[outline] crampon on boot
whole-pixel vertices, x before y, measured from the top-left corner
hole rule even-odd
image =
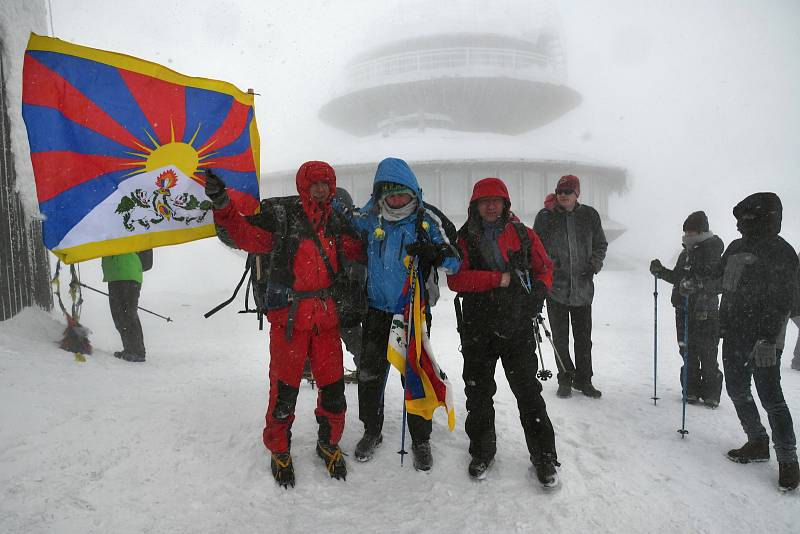
[[[331,477],[342,480],[346,480],[347,470],[346,463],[342,452],[338,445],[333,445],[318,441],[316,450],[319,457],[324,460],[328,471]]]
[[[289,452],[285,452],[283,453],[272,453],[271,458],[271,470],[276,482],[281,486],[288,489],[289,486],[294,487],[295,485],[295,479],[292,459]]]

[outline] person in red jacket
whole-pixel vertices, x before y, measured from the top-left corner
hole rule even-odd
[[[509,385],[516,398],[529,454],[540,482],[547,488],[557,485],[557,459],[554,430],[541,395],[542,387],[536,376],[538,367],[535,354],[534,321],[541,311],[546,294],[552,283],[552,265],[539,238],[533,230],[523,225],[510,210],[510,198],[505,184],[499,178],[485,178],[475,184],[468,211],[468,220],[459,231],[458,245],[464,255],[458,274],[448,276],[448,286],[463,298],[463,313],[459,323],[464,361],[463,376],[465,387],[467,415],[465,428],[470,440],[471,461],[467,470],[471,477],[481,479],[493,461],[496,451],[493,398],[497,388],[494,377],[497,361],[501,360]]]
[[[207,171],[206,194],[214,203],[214,222],[223,228],[236,247],[254,253],[270,254],[269,279],[266,296],[270,329],[269,400],[263,437],[264,444],[271,452],[271,469],[276,481],[283,487],[294,486],[294,471],[290,450],[291,428],[305,360],[310,359],[312,372],[319,387],[315,415],[319,424],[317,453],[325,462],[331,477],[344,480],[348,471],[338,444],[344,429],[346,405],[344,392],[343,367],[338,315],[332,292],[333,279],[339,271],[343,258],[354,260],[363,258],[362,245],[344,217],[332,210],[331,203],[336,191],[336,177],[333,168],[324,161],[308,161],[301,166],[295,176],[299,197],[287,197],[262,201],[260,214],[243,217],[230,202],[223,181],[212,172]]]

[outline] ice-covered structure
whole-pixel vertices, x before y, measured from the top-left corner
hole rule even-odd
[[[458,225],[464,220],[473,182],[488,176],[501,177],[508,185],[515,213],[530,224],[560,176],[574,173],[582,178],[581,201],[594,206],[602,216],[609,240],[619,236],[625,229],[608,218],[609,195],[626,191],[626,170],[557,150],[536,146],[525,134],[560,117],[580,104],[581,96],[567,84],[566,65],[556,18],[547,2],[491,3],[481,0],[463,0],[441,4],[422,2],[408,6],[390,19],[374,25],[377,35],[367,39],[372,45],[351,60],[334,86],[332,98],[318,111],[322,121],[355,136],[341,141],[341,159],[334,160],[339,185],[350,190],[357,204],[367,201],[377,162],[388,155],[406,159],[419,177],[426,200],[442,208]],[[266,173],[268,195],[294,194],[294,170]]]

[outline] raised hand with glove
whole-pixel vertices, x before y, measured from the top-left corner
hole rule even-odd
[[[662,264],[659,259],[653,259],[650,264],[649,270],[651,274],[659,278],[660,278],[665,268]]]
[[[759,339],[754,346],[751,353],[751,359],[756,367],[762,368],[776,366],[778,359],[776,345],[764,339]]]
[[[214,209],[221,209],[227,206],[230,201],[230,199],[226,191],[226,184],[210,169],[206,169],[205,172],[206,179],[205,188],[205,194],[212,202]]]

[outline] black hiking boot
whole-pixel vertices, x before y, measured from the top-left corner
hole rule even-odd
[[[470,477],[475,480],[483,480],[486,476],[486,472],[492,464],[494,460],[493,458],[488,460],[481,459],[476,457],[473,457],[470,462],[468,468],[468,472]]]
[[[360,462],[368,462],[373,456],[377,447],[382,443],[382,434],[371,434],[366,432],[356,445],[354,455],[356,460]]]
[[[333,445],[324,442],[318,441],[316,450],[319,457],[324,460],[328,471],[331,477],[341,480],[346,480],[347,469],[343,454],[338,445]]]
[[[779,463],[779,489],[782,491],[792,491],[798,488],[798,485],[800,481],[800,466],[796,460],[795,462],[785,463]]]
[[[705,406],[711,409],[715,409],[719,407],[719,400],[717,399],[713,399],[705,398],[704,397],[703,402]]]
[[[540,483],[546,489],[551,489],[557,487],[559,483],[556,466],[560,465],[556,460],[553,454],[549,453],[543,453],[539,461],[534,464],[537,478]]]
[[[692,394],[688,394],[687,397],[687,403],[693,405],[700,404],[701,400],[699,396]]]
[[[140,363],[145,362],[145,356],[131,353],[124,350],[120,351],[114,352],[114,356],[119,359],[130,362],[135,363]]]
[[[558,398],[568,398],[572,397],[572,382],[570,381],[559,382],[557,393]]]
[[[419,471],[428,471],[432,469],[433,459],[430,443],[427,439],[426,441],[413,442],[411,447],[413,459],[414,468]]]
[[[601,391],[597,390],[592,384],[591,381],[583,383],[573,383],[572,387],[577,390],[583,393],[585,396],[596,399],[601,397],[602,395]]]
[[[769,446],[769,441],[749,441],[740,448],[728,451],[727,458],[735,462],[745,464],[753,462],[763,462],[768,461],[770,457]]]
[[[283,453],[272,453],[271,458],[271,468],[272,474],[276,482],[281,486],[287,489],[289,486],[294,487],[295,485],[295,479],[292,459],[290,454],[288,451]]]

